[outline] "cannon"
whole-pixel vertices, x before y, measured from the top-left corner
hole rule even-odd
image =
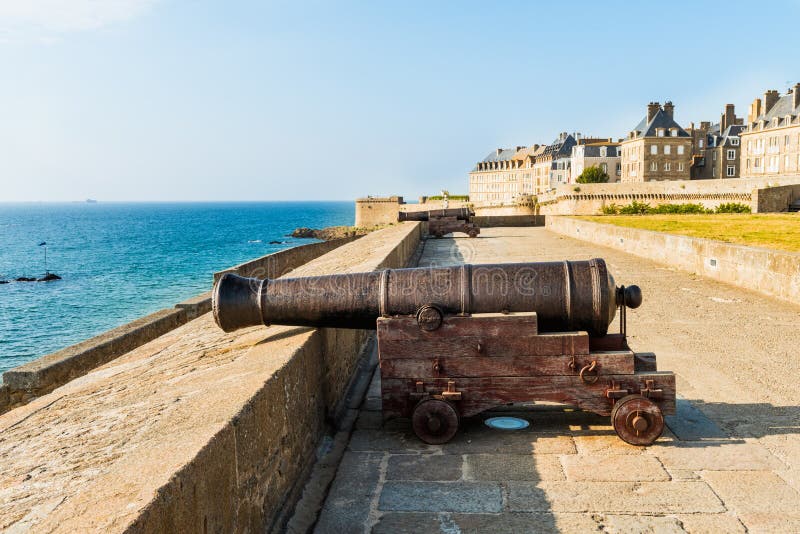
[[[419,439],[432,444],[446,443],[455,435],[462,419],[501,405],[537,401],[558,402],[610,417],[615,432],[628,443],[644,446],[655,441],[663,430],[664,416],[675,412],[675,378],[672,372],[658,372],[653,353],[634,353],[627,344],[626,309],[639,307],[643,299],[638,286],[617,286],[603,259],[580,261],[474,265],[428,268],[393,269],[371,272],[301,278],[257,279],[226,273],[216,283],[211,297],[215,322],[226,332],[262,324],[271,324],[377,330],[384,419],[407,417]],[[620,315],[619,333],[608,332],[618,310]]]
[[[466,233],[471,238],[477,237],[480,232],[480,228],[473,222],[474,212],[469,208],[464,207],[462,208],[449,208],[425,211],[409,212],[399,212],[398,217],[398,222],[409,221],[428,221],[428,234],[435,237],[439,238],[443,237],[446,233],[458,232]]]

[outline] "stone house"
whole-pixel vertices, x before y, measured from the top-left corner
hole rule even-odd
[[[551,144],[545,146],[534,158],[534,188],[535,195],[551,189],[568,182],[570,167],[569,159],[572,149],[577,143],[575,136],[563,131]]]
[[[782,96],[775,90],[766,91],[763,100],[757,97],[751,105],[746,125],[740,134],[741,140],[741,175],[747,177],[800,175],[800,82]]]
[[[620,182],[641,182],[659,180],[690,180],[690,170],[692,159],[692,137],[674,119],[674,105],[668,101],[662,106],[657,102],[651,102],[647,107],[647,114],[622,142],[621,169]]]
[[[621,145],[617,142],[613,142],[610,138],[605,142],[594,142],[586,144],[580,144],[573,146],[571,156],[571,175],[568,183],[575,183],[579,175],[587,168],[593,166],[597,166],[609,175],[609,183],[619,182],[621,175]]]
[[[701,122],[698,128],[693,122],[687,131],[692,138],[692,156],[691,179],[739,178],[740,174],[740,139],[739,135],[743,128],[743,118],[736,118],[734,104],[727,104],[719,123]]]
[[[490,202],[499,203],[512,201],[518,196],[524,194],[525,187],[523,183],[527,174],[527,181],[530,185],[532,169],[524,166],[528,163],[525,153],[529,148],[522,146],[518,146],[514,148],[498,148],[477,164],[469,174],[469,194],[471,202]]]

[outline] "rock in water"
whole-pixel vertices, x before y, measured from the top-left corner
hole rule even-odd
[[[40,282],[45,282],[57,280],[61,280],[62,278],[56,274],[52,273],[48,273],[43,277],[37,280]]]
[[[301,238],[314,238],[316,230],[309,228],[305,227],[296,228],[292,233],[290,237]]]
[[[24,277],[19,277],[15,279],[15,281],[20,282],[34,282],[38,280],[36,278],[26,277],[22,276]]]
[[[0,284],[8,284],[9,282],[10,281],[4,280],[0,280]]]

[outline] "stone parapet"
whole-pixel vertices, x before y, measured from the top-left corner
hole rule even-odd
[[[665,204],[697,203],[711,209],[715,208],[721,204],[734,202],[750,205],[752,212],[775,211],[785,211],[788,205],[781,205],[772,190],[779,187],[800,184],[800,176],[788,177],[723,179],[711,180],[653,181],[637,183],[605,184],[572,184],[559,187],[557,190],[538,196],[539,213],[550,215],[596,215],[601,213],[603,208],[612,204],[625,205],[634,201],[647,203],[653,206]],[[758,195],[772,201],[753,202]]]
[[[673,267],[720,281],[728,283],[800,305],[800,254],[763,248],[732,244],[719,241],[598,223],[561,216],[548,216],[546,226],[548,230],[570,237],[619,250]]]
[[[290,506],[321,442],[328,419],[344,393],[369,332],[291,327],[255,327],[232,333],[221,332],[209,314],[205,314],[19,408],[0,416],[0,490],[0,530],[107,532],[225,532],[277,530],[278,511]],[[342,246],[292,271],[292,276],[308,276],[405,266],[419,244],[421,224],[409,222],[378,231]]]
[[[174,309],[164,309],[103,333],[89,339],[5,372],[2,381],[7,387],[8,401],[4,403],[0,393],[0,413],[24,404],[78,377],[103,364],[156,338],[181,325],[211,311],[211,292],[205,292],[175,305]],[[276,278],[338,247],[357,239],[357,236],[342,239],[304,245],[280,251],[236,266],[230,269],[215,274],[215,280],[225,272],[234,272],[243,276],[256,276]]]

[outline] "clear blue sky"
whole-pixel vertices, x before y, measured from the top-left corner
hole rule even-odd
[[[412,197],[446,188],[453,193],[466,191],[468,170],[495,147],[550,142],[560,130],[620,138],[639,121],[649,100],[674,100],[678,122],[717,120],[725,103],[735,103],[741,116],[751,100],[770,87],[782,91],[800,79],[797,39],[800,2],[468,2],[303,2],[151,0],[2,0],[0,12],[0,200],[228,200],[339,199],[397,193]]]

